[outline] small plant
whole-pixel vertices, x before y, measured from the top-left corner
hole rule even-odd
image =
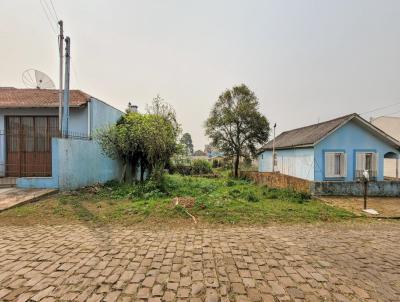
[[[228,179],[225,184],[227,187],[231,187],[235,185],[235,181],[231,180],[233,179]]]
[[[212,169],[211,165],[207,160],[199,159],[198,160],[194,160],[192,163],[192,174],[198,175],[201,174],[207,174],[212,173]]]
[[[253,192],[251,191],[250,190],[247,194],[246,199],[250,202],[258,202],[259,200],[258,196]]]

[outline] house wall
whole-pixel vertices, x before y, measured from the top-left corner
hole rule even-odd
[[[399,141],[400,141],[400,117],[396,117],[382,116],[371,120],[371,123]],[[396,177],[396,170],[399,171],[400,169],[400,162],[395,159],[389,158],[384,160],[384,176],[387,177],[392,177],[392,178]]]
[[[275,151],[277,155],[277,166],[275,170],[280,172],[284,174],[308,180],[314,180],[314,152],[313,148],[305,148],[303,149],[299,149],[277,150]],[[272,151],[265,151],[258,156],[259,167],[259,172],[272,172]]]
[[[399,151],[384,141],[374,133],[360,124],[353,121],[351,121],[338,129],[315,146],[315,158],[314,175],[315,181],[321,181],[328,180],[323,176],[325,175],[324,168],[324,151],[345,151],[347,158],[347,176],[341,180],[349,181],[353,181],[355,173],[355,151],[370,151],[377,152],[378,156],[378,173],[377,180],[383,180],[384,162],[384,154],[388,152],[393,152],[399,155]]]
[[[123,114],[123,112],[99,100],[92,98],[90,102],[91,119],[90,123],[90,127],[93,135],[96,129],[102,128],[115,123]]]

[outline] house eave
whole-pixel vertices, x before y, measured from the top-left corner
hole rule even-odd
[[[312,148],[315,146],[312,144],[305,144],[303,145],[297,145],[282,147],[276,147],[275,150],[286,150],[299,149],[303,149]],[[273,148],[267,147],[269,148],[264,148],[259,150],[257,154],[260,154],[265,151],[273,151]]]

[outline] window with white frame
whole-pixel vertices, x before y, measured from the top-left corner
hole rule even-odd
[[[369,174],[370,178],[374,178],[377,176],[378,166],[378,156],[376,152],[356,152],[356,178],[361,178],[363,174],[364,171],[367,170]]]
[[[347,173],[347,161],[345,152],[325,152],[325,177],[328,178],[337,178],[346,177]]]

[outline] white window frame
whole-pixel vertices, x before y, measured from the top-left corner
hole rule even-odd
[[[328,179],[331,178],[345,178],[347,175],[347,156],[345,152],[343,151],[325,151],[324,156],[325,158],[324,177]],[[337,158],[339,158],[339,168],[337,165]]]

